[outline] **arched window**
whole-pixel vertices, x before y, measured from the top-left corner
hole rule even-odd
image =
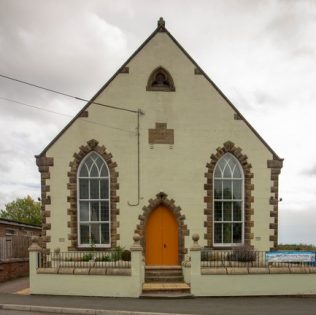
[[[175,91],[175,88],[173,80],[171,76],[168,71],[161,67],[157,67],[151,74],[147,83],[147,88],[146,86],[147,91]]]
[[[226,153],[220,158],[215,167],[214,172],[214,196],[213,200],[214,204],[213,211],[213,234],[214,246],[231,246],[243,243],[244,235],[243,236],[244,226],[244,195],[243,188],[244,178],[243,171],[239,162],[232,154]]]
[[[92,152],[84,158],[79,167],[78,172],[78,243],[79,247],[95,246],[98,247],[110,247],[111,242],[110,237],[110,189],[109,184],[110,180],[108,167],[104,160],[96,152]]]

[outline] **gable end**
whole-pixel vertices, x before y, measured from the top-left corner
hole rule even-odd
[[[194,73],[197,75],[203,75],[206,79],[232,108],[236,116],[239,120],[243,120],[250,129],[263,144],[270,152],[275,160],[284,161],[276,153],[267,143],[260,135],[255,129],[245,118],[220,89],[201,68],[189,54],[170,33],[165,26],[165,21],[161,18],[160,18],[156,29],[127,60],[114,74],[99,90],[91,99],[78,113],[60,132],[44,149],[39,155],[35,156],[37,158],[43,156],[48,150],[77,119],[78,118],[82,117],[82,113],[92,104],[97,104],[102,105],[102,104],[94,102],[96,99],[107,87],[120,73],[129,73],[129,70],[127,66],[132,59],[146,46],[157,33],[162,32],[166,33],[169,37],[175,44],[193,64],[195,67]],[[125,109],[127,110],[136,113],[136,111]]]

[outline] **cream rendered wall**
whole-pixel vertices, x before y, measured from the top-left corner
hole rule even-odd
[[[276,295],[314,295],[316,292],[315,282],[316,278],[316,274],[262,274],[260,275],[208,275],[193,277],[191,279],[191,293],[196,296],[262,296],[267,295],[271,296]],[[192,282],[195,281],[194,290],[192,287]]]
[[[120,211],[118,218],[119,223],[120,246],[129,247],[132,242],[132,237],[143,207],[148,205],[148,200],[161,191],[167,193],[169,199],[173,198],[186,217],[185,221],[191,234],[198,233],[201,237],[202,246],[205,231],[204,198],[206,194],[204,189],[206,166],[211,154],[216,153],[216,149],[229,139],[242,149],[252,166],[254,190],[254,236],[261,237],[260,241],[252,240],[257,250],[268,250],[273,244],[269,240],[269,223],[273,223],[270,214],[272,207],[269,203],[271,182],[270,171],[267,167],[267,160],[273,156],[242,120],[234,120],[234,111],[202,75],[194,75],[194,66],[191,62],[175,44],[166,33],[157,33],[151,40],[128,64],[130,74],[119,74],[98,97],[95,101],[111,105],[141,110],[146,114],[140,117],[140,127],[141,203],[136,207],[130,207],[127,202],[137,202],[137,154],[136,115],[130,113],[118,111],[92,104],[88,109],[90,117],[77,119],[50,148],[46,155],[54,158],[54,166],[50,168],[51,176],[47,183],[51,188],[51,217],[47,220],[53,225],[48,233],[51,237],[50,249],[58,247],[65,251],[70,244],[68,237],[69,231],[67,227],[68,215],[67,189],[69,162],[73,160],[73,154],[90,139],[96,139],[112,153],[113,159],[118,165],[120,187],[118,193],[120,200],[118,207]],[[147,92],[146,86],[149,75],[159,65],[171,72],[177,92]],[[154,128],[156,122],[164,122],[175,131],[175,145],[171,148],[167,145],[155,145],[151,149],[148,143],[148,128]],[[125,130],[110,129],[108,125]],[[92,124],[86,121],[92,121],[103,125]]]

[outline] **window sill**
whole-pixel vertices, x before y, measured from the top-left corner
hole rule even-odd
[[[243,246],[243,244],[238,244],[232,245],[234,244],[231,244],[227,245],[212,245],[214,246],[209,249],[216,250],[232,250],[241,246]]]
[[[77,250],[80,251],[100,251],[108,249],[111,249],[111,245],[94,246],[93,247],[90,245],[79,245],[78,247],[77,245]]]

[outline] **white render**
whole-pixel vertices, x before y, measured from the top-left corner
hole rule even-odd
[[[235,111],[204,75],[195,75],[196,65],[183,53],[166,32],[157,32],[146,44],[125,66],[129,68],[129,73],[119,73],[97,97],[95,102],[136,110],[140,109],[145,114],[140,116],[140,203],[136,207],[128,204],[137,202],[137,138],[136,133],[137,115],[92,104],[87,109],[89,118],[77,118],[46,151],[46,156],[54,158],[54,166],[50,167],[50,178],[45,181],[51,187],[47,195],[51,197],[51,204],[46,206],[45,210],[50,211],[50,217],[46,218],[46,223],[51,223],[51,229],[46,232],[52,239],[47,245],[52,251],[57,248],[65,252],[71,244],[67,237],[71,230],[66,226],[69,219],[67,212],[69,205],[67,201],[68,192],[67,188],[69,164],[73,159],[73,154],[90,140],[95,139],[111,153],[117,165],[119,188],[118,193],[120,200],[117,207],[121,210],[118,216],[120,238],[118,245],[129,249],[143,207],[148,205],[148,201],[160,192],[166,193],[169,199],[174,199],[176,205],[181,207],[190,235],[197,233],[202,236],[207,232],[203,222],[207,219],[204,213],[206,191],[204,190],[206,167],[211,155],[227,141],[231,141],[247,155],[252,167],[254,191],[252,193],[254,200],[251,205],[254,210],[251,220],[255,222],[251,231],[253,235],[251,242],[256,250],[269,250],[274,244],[268,239],[272,233],[268,226],[275,221],[269,216],[274,207],[269,202],[271,195],[271,170],[267,166],[267,161],[273,159],[273,154],[244,121],[234,119]],[[176,88],[176,92],[146,91],[147,80],[154,69],[161,65],[171,74]],[[167,128],[174,129],[175,145],[157,144],[151,146],[148,142],[148,129],[155,128],[156,122],[167,123]],[[185,237],[185,248],[190,248],[191,242],[190,237]],[[206,241],[201,236],[200,245],[206,245]],[[122,130],[107,128],[111,126]]]

